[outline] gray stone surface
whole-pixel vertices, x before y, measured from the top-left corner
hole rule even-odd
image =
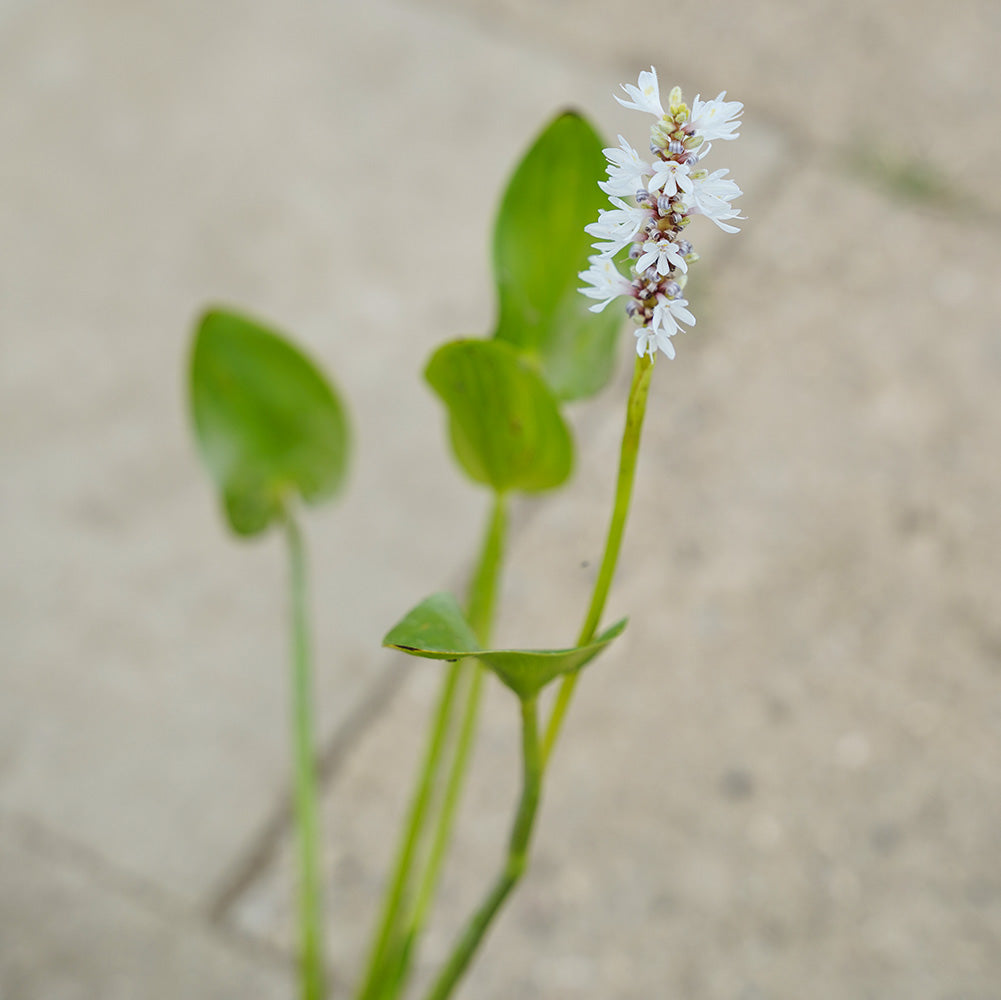
[[[374,648],[386,625],[425,591],[461,581],[484,501],[454,473],[443,447],[439,412],[416,376],[431,347],[452,336],[486,332],[491,322],[486,243],[497,191],[520,149],[554,109],[578,104],[608,132],[639,136],[642,126],[608,95],[651,61],[690,93],[724,88],[747,103],[742,139],[715,151],[745,188],[746,233],[731,238],[700,226],[701,263],[689,288],[700,325],[657,370],[633,517],[608,617],[631,614],[628,634],[582,683],[547,790],[534,867],[463,991],[478,998],[683,997],[687,1000],[999,1000],[1001,933],[999,664],[999,302],[997,5],[986,3],[724,7],[602,4],[393,2],[333,4],[49,2],[0,4],[0,206],[0,436],[6,464],[0,490],[4,556],[0,576],[0,998],[288,996],[289,906],[288,841],[246,866],[287,785],[282,555],[275,541],[243,546],[226,537],[187,438],[181,369],[192,319],[206,301],[233,302],[292,331],[334,372],[352,407],[358,448],[350,492],[338,509],[309,516],[317,607],[318,691],[324,744],[342,748],[326,802],[332,965],[342,986],[357,967],[437,681],[434,665],[393,664]],[[601,399],[574,409],[581,461],[572,487],[553,501],[518,505],[499,638],[521,644],[571,641],[601,546],[630,361],[623,342],[623,371]],[[514,792],[516,722],[505,692],[493,690],[457,848],[425,951],[424,977],[495,868]],[[347,722],[377,708],[386,668],[407,679],[360,739]],[[250,880],[219,923],[204,918],[235,871]]]
[[[570,99],[581,76],[541,58],[522,60],[521,86],[498,93],[495,81],[520,50],[479,37],[437,13],[380,5],[278,9],[266,4],[164,4],[141,10],[111,1],[83,6],[57,3],[23,10],[4,33],[0,88],[22,99],[4,103],[0,267],[6,332],[3,343],[4,520],[9,527],[2,607],[9,641],[0,714],[0,802],[57,827],[188,900],[203,899],[268,814],[286,774],[282,553],[274,542],[241,546],[226,537],[188,439],[181,378],[192,320],[207,301],[229,301],[295,331],[334,373],[349,398],[357,439],[350,493],[338,510],[310,518],[316,585],[321,731],[329,735],[366,693],[382,662],[375,650],[387,621],[427,586],[456,572],[466,553],[440,544],[442,537],[475,537],[482,500],[458,481],[445,456],[438,409],[418,377],[427,353],[445,337],[486,330],[490,317],[485,250],[495,190],[540,117]],[[457,170],[454,142],[463,131],[471,138]],[[479,42],[476,65],[468,63],[471,38]]]
[[[0,996],[7,1000],[168,1000],[185,997],[275,1000],[292,995],[292,977],[284,960],[230,936],[209,935],[200,921],[150,898],[127,883],[111,879],[92,859],[47,840],[38,830],[0,818],[0,880]]]
[[[897,0],[876,4],[816,0],[795,4],[665,4],[655,0],[636,0],[627,9],[601,0],[475,0],[461,5],[462,14],[485,31],[528,40],[563,57],[616,68],[615,79],[635,78],[637,70],[655,63],[662,75],[707,98],[726,88],[731,98],[745,101],[843,165],[879,177],[883,170],[920,178],[930,197],[965,204],[973,215],[986,204],[997,221],[1001,198],[993,179],[1001,142],[996,124],[1001,98],[1001,71],[995,55],[1001,31],[1001,8],[991,0],[969,0],[945,10],[932,0]],[[447,11],[461,9],[449,0],[420,0]]]
[[[1001,874],[996,851],[1001,825],[997,604],[999,527],[991,498],[1001,495],[1001,472],[993,458],[1001,422],[995,402],[1001,371],[995,324],[1001,302],[991,271],[1001,240],[940,219],[937,228],[951,277],[929,292],[923,277],[922,218],[826,171],[805,171],[747,231],[726,267],[716,268],[698,333],[679,340],[679,361],[657,367],[631,531],[607,620],[629,612],[632,626],[615,650],[587,672],[551,776],[533,873],[493,937],[464,994],[477,997],[802,997],[998,997],[1001,978]],[[507,578],[499,643],[552,645],[571,640],[589,589],[607,509],[621,417],[604,403],[581,436],[582,466],[569,494],[535,510],[520,532]],[[356,914],[369,910],[391,846],[392,798],[401,756],[413,756],[412,719],[424,712],[433,682],[421,675],[364,742],[330,796],[332,947],[347,966],[359,948]],[[515,718],[504,692],[496,692],[453,869],[426,953],[432,966],[496,863],[514,794]],[[287,870],[275,872],[243,903],[241,926],[280,942],[288,932]],[[870,241],[858,253],[853,219],[826,217],[824,196],[836,184],[869,222]],[[821,289],[821,275],[837,275],[837,296]]]

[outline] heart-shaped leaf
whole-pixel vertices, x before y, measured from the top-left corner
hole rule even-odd
[[[536,140],[514,172],[503,197],[496,222],[493,242],[494,270],[499,302],[499,315],[495,337],[514,344],[519,350],[536,359],[547,381],[561,400],[589,397],[605,385],[613,371],[617,334],[622,324],[622,311],[611,308],[599,313],[588,311],[589,300],[580,294],[578,273],[588,268],[592,240],[583,227],[597,220],[599,208],[607,207],[607,198],[596,184],[605,173],[604,142],[587,120],[572,111],[558,115]]]
[[[211,310],[201,320],[196,331],[190,367],[190,396],[195,432],[206,467],[220,491],[229,525],[239,534],[252,535],[261,532],[280,516],[290,495],[298,494],[306,503],[316,503],[337,493],[343,482],[347,465],[348,433],[344,407],[317,367],[286,339],[251,320],[224,310]]]
[[[622,619],[584,646],[568,649],[546,650],[485,650],[480,647],[473,631],[453,595],[443,592],[431,596],[412,609],[384,638],[383,645],[424,658],[454,660],[468,656],[476,657],[497,675],[501,681],[523,699],[531,698],[558,676],[579,670],[602,652],[607,645],[624,631],[628,619]]]
[[[427,366],[425,377],[449,409],[452,446],[461,465],[474,480],[490,485],[498,492],[513,490],[532,492],[554,488],[568,479],[573,463],[573,441],[553,395],[541,377],[505,342],[485,340],[458,340],[438,348]]]

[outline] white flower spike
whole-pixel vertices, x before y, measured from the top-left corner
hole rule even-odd
[[[627,298],[626,311],[636,325],[636,353],[654,358],[658,351],[673,359],[676,353],[672,338],[686,326],[695,326],[696,319],[682,295],[689,265],[699,260],[685,232],[694,217],[702,214],[727,233],[739,231],[728,221],[743,218],[731,203],[743,193],[724,168],[710,173],[699,164],[709,151],[711,141],[737,139],[743,104],[725,100],[726,92],[707,102],[697,96],[690,110],[682,101],[680,88],[672,88],[666,113],[661,102],[656,70],[640,72],[637,86],[622,85],[630,100],[615,96],[624,107],[652,114],[658,119],[651,129],[650,164],[620,135],[618,148],[605,149],[608,179],[598,183],[615,207],[599,211],[599,219],[584,229],[599,241],[593,244],[598,253],[589,259],[590,267],[578,276],[586,284],[579,291],[597,302],[589,308],[598,313],[619,296]],[[629,246],[629,277],[620,271],[614,257]]]

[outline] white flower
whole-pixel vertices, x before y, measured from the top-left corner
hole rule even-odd
[[[617,95],[613,95],[618,102],[624,107],[654,114],[659,118],[666,116],[660,101],[658,80],[655,68],[651,67],[650,72],[643,71],[639,75],[637,87],[627,84],[620,85],[631,99],[630,101],[624,100]]]
[[[652,324],[654,330],[671,337],[681,329],[677,321],[679,320],[692,327],[696,324],[696,317],[687,309],[688,301],[683,298],[671,298],[661,295],[654,309]]]
[[[687,308],[687,300],[682,298],[670,299],[664,296],[658,296],[658,303],[654,308],[652,321],[649,326],[640,327],[635,330],[637,355],[649,354],[652,358],[658,348],[670,359],[674,359],[676,353],[671,338],[681,330],[678,320],[688,325],[695,325],[696,319]]]
[[[689,175],[690,169],[687,163],[680,163],[674,160],[658,160],[654,162],[652,169],[653,174],[648,184],[648,190],[652,193],[658,191],[669,197],[673,197],[680,190],[686,193],[691,193],[693,185]]]
[[[739,210],[730,205],[730,201],[742,195],[742,191],[734,181],[724,176],[729,172],[724,168],[703,177],[695,176],[694,181],[694,188],[686,197],[686,204],[691,212],[704,215],[713,221],[719,228],[731,233],[740,231],[737,227],[728,224],[722,220],[733,219],[740,219]]]
[[[706,141],[715,139],[730,140],[737,138],[740,134],[735,131],[741,124],[738,120],[744,105],[739,102],[727,102],[723,100],[727,92],[723,91],[713,100],[701,101],[700,96],[696,95],[687,125]]]
[[[696,318],[687,308],[687,300],[682,298],[670,299],[659,295],[659,300],[654,309],[651,327],[656,346],[672,360],[676,354],[670,338],[681,330],[678,320],[692,327],[696,324]]]
[[[599,210],[599,220],[585,227],[585,232],[603,242],[597,242],[591,245],[600,251],[603,256],[613,256],[631,242],[648,216],[646,210],[630,206],[618,198],[612,196],[611,201],[617,208],[610,210]]]
[[[679,247],[667,240],[656,241],[651,239],[643,244],[642,249],[644,253],[638,259],[636,263],[637,272],[641,274],[656,264],[657,274],[666,275],[670,272],[672,264],[683,272],[687,272],[687,265],[680,251]]]
[[[616,297],[629,294],[632,288],[631,281],[620,273],[611,257],[593,256],[589,258],[590,268],[578,274],[579,278],[594,287],[583,287],[578,290],[590,298],[603,300],[588,308],[593,312],[600,312]]]
[[[609,163],[607,173],[609,178],[608,182],[599,182],[598,186],[609,196],[632,196],[643,185],[645,176],[651,172],[651,166],[641,159],[639,153],[619,134],[619,147],[602,150]]]
[[[634,332],[637,339],[636,344],[636,351],[639,356],[646,354],[654,356],[659,345],[654,331],[648,326],[634,328]],[[670,340],[666,340],[663,350],[672,361],[676,353]]]

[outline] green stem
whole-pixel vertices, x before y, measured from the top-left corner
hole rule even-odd
[[[396,942],[401,910],[405,901],[414,856],[417,850],[438,772],[448,730],[456,688],[462,668],[462,662],[451,663],[444,680],[422,764],[398,847],[391,880],[388,885],[378,926],[365,975],[358,993],[359,1000],[375,1000],[383,995],[389,968],[388,961]]]
[[[530,843],[541,794],[543,766],[539,737],[536,701],[534,697],[522,700],[523,785],[517,813],[511,832],[506,860],[503,868],[478,910],[473,914],[459,938],[448,960],[426,996],[426,1000],[446,1000],[456,987],[489,928],[505,901],[524,873],[528,864]]]
[[[305,551],[301,534],[291,513],[286,513],[285,524],[290,560],[293,670],[293,715],[295,774],[295,810],[298,836],[301,993],[302,1000],[323,1000],[325,974],[323,952],[322,906],[319,858],[319,833],[314,756],[314,748]]]
[[[476,731],[485,670],[476,660],[470,660],[469,664],[472,674],[453,760],[429,854],[405,936],[395,977],[397,995],[407,980],[413,960],[417,942],[424,928],[437,888],[444,860],[450,841]]]
[[[507,508],[505,494],[497,493],[494,497],[490,518],[484,538],[478,566],[470,585],[467,608],[467,618],[481,644],[485,646],[490,642],[499,579],[507,533]]]
[[[637,358],[628,400],[625,426],[622,441],[615,497],[602,561],[593,592],[591,602],[577,641],[578,646],[589,643],[596,633],[616,569],[632,494],[642,427],[654,362],[647,354]],[[572,673],[563,678],[546,730],[542,753],[544,763],[548,760],[557,739],[576,684],[579,673]]]
[[[399,995],[412,961],[414,948],[433,898],[470,757],[481,694],[481,667],[472,659],[451,664],[445,677],[406,824],[401,835],[392,879],[386,893],[378,930],[357,1000],[382,1000]],[[493,619],[498,582],[505,544],[507,519],[504,495],[496,494],[476,570],[470,584],[467,617],[482,644],[488,642]],[[414,862],[425,828],[434,793],[440,783],[448,735],[452,728],[456,694],[471,674],[459,736],[427,862],[411,914],[403,930],[404,914],[410,889],[416,876]]]

